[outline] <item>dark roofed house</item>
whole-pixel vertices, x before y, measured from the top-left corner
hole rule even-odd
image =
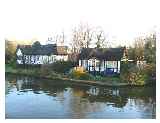
[[[122,61],[127,58],[126,49],[125,47],[121,47],[119,48],[83,48],[80,53],[79,56],[79,66],[83,67],[86,70],[95,75],[97,74],[104,75],[110,75],[119,74],[120,72],[120,67],[121,61]]]
[[[41,45],[40,42],[36,41],[33,45],[18,45],[17,48],[16,52],[17,60],[17,64],[49,64],[59,60],[67,61],[68,59],[67,46],[58,46],[55,44],[53,44]]]

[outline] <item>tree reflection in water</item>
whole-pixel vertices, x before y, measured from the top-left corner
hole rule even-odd
[[[145,113],[151,112],[154,116],[152,117],[155,117],[155,104],[156,100],[155,95],[155,88],[149,87],[136,87],[132,88],[126,87],[118,88],[104,87],[90,86],[84,85],[70,84],[67,82],[62,81],[58,80],[51,80],[39,79],[30,77],[22,76],[17,76],[7,75],[10,77],[6,77],[6,96],[10,93],[12,93],[12,89],[16,87],[18,93],[20,94],[24,93],[31,92],[35,94],[40,94],[42,93],[47,95],[53,98],[53,101],[59,101],[61,105],[63,105],[64,106],[66,111],[73,117],[71,118],[84,118],[87,116],[86,114],[94,112],[99,112],[104,111],[106,106],[111,106],[116,108],[120,108],[122,109],[127,107],[132,108],[137,108],[135,109],[142,110],[144,114]],[[150,110],[151,108],[152,106],[152,110]]]

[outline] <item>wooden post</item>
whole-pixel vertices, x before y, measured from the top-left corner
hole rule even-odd
[[[30,54],[29,56],[29,65],[30,63]]]
[[[83,63],[81,59],[81,65],[82,67],[82,63]]]
[[[99,73],[100,75],[101,65],[101,60],[99,60]]]
[[[117,63],[117,72],[115,73],[118,73],[118,60]]]
[[[106,63],[106,71],[107,69],[108,70],[107,61],[105,61]],[[107,71],[107,72],[108,72],[108,71]]]
[[[104,62],[104,70],[103,74],[105,75],[105,59]]]
[[[95,57],[94,59],[94,76],[95,74]]]
[[[87,60],[87,72],[88,70],[88,58]]]
[[[25,64],[24,55],[23,53],[22,58],[23,68],[25,68]]]

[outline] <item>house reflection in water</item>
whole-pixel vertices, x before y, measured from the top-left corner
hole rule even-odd
[[[19,95],[23,94],[23,98],[27,98],[29,93],[30,97],[31,96],[37,95],[35,99],[36,99],[39,94],[41,99],[45,103],[47,103],[43,105],[48,105],[49,102],[51,107],[46,107],[49,108],[49,110],[52,108],[53,111],[58,109],[53,108],[57,105],[61,108],[57,110],[59,110],[64,113],[68,112],[67,116],[74,118],[88,118],[94,111],[96,115],[96,113],[99,112],[105,112],[109,114],[110,111],[124,110],[124,112],[139,112],[143,113],[141,115],[149,113],[154,115],[153,117],[155,117],[155,94],[154,89],[149,87],[134,88],[124,87],[119,88],[103,87],[93,86],[72,84],[72,85],[68,83],[63,81],[39,79],[23,76],[16,76],[16,79],[8,79],[6,80],[7,90],[6,95],[8,95],[14,92],[18,95]],[[41,102],[37,102],[36,105],[41,105]],[[44,96],[47,101],[43,100]],[[103,116],[106,117],[106,115]]]

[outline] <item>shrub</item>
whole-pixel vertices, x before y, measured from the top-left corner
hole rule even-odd
[[[133,71],[129,72],[127,79],[128,83],[130,83],[132,85],[144,85],[146,80],[146,75],[145,74],[140,72],[139,70],[135,68],[137,70],[135,71],[131,72]]]
[[[69,72],[70,69],[75,66],[75,63],[70,61],[58,61],[52,64],[51,65],[51,69],[56,72],[61,73],[65,73]]]
[[[100,76],[94,76],[93,79],[96,80],[100,81],[104,80],[104,77]]]
[[[8,65],[13,68],[16,68],[16,58],[15,57],[11,58],[8,62]]]
[[[156,65],[154,63],[150,63],[150,64],[145,65],[144,69],[144,73],[145,73],[147,78],[147,82],[151,82],[149,83],[153,82],[151,83],[155,82],[156,76]]]
[[[40,75],[49,75],[51,71],[51,65],[45,64],[43,64],[40,69]]]
[[[85,72],[86,73],[81,74],[79,79],[86,80],[90,80],[91,79],[91,75],[89,73]]]
[[[129,78],[128,79],[129,75],[131,66],[132,65],[127,62],[123,62],[122,61],[121,66],[120,79],[124,82],[128,82]]]
[[[147,76],[144,71],[144,69],[142,69],[138,68],[135,64],[124,63],[122,67],[122,71],[120,75],[121,80],[124,82],[126,82],[132,85],[144,85],[147,80]]]
[[[89,80],[93,77],[87,72],[83,72],[76,70],[72,70],[71,72],[70,70],[69,76],[72,78],[85,80]]]

